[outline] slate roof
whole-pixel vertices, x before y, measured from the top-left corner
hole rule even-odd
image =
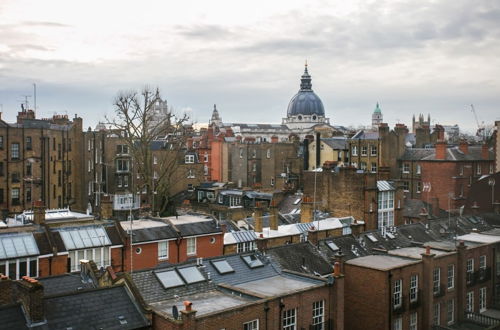
[[[446,161],[463,161],[480,160],[484,160],[482,157],[482,146],[468,146],[468,153],[464,154],[459,148],[455,146],[456,147],[448,147],[446,151]],[[435,148],[407,148],[404,153],[400,158],[402,160],[412,160],[431,161],[436,160],[435,155]],[[489,152],[489,160],[494,160],[494,154],[491,149]]]
[[[319,240],[318,247],[322,254],[332,263],[332,260],[339,251],[337,250],[332,250],[327,243],[332,242],[339,248],[343,255],[343,260],[348,260],[363,256],[369,255],[370,254],[357,238],[351,234],[349,235],[344,235],[339,237],[335,237]]]
[[[66,131],[70,129],[73,125],[72,123],[67,124],[69,125],[64,125],[54,124],[47,120],[35,119],[24,119],[19,123],[11,123],[7,124],[11,127],[20,128],[36,128]]]
[[[271,256],[272,260],[279,264],[281,268],[311,275],[326,275],[332,273],[332,268],[327,259],[323,257],[315,247],[309,242],[289,244],[272,248],[265,251],[267,255]]]
[[[26,325],[26,319],[24,315],[20,303],[15,305],[0,307],[0,324],[3,329],[30,329]]]
[[[213,219],[208,221],[201,221],[183,224],[178,224],[175,226],[179,231],[182,236],[185,237],[201,235],[215,233],[221,233],[222,230]]]
[[[417,223],[408,224],[397,227],[397,232],[405,237],[409,240],[413,242],[422,243],[439,240],[443,238],[437,233],[435,231],[428,228],[422,223],[419,222]]]
[[[379,138],[379,134],[378,131],[366,131],[362,130],[358,132],[350,139],[355,140],[376,140]]]
[[[173,227],[169,225],[164,225],[166,226],[155,227],[140,229],[133,229],[133,243],[153,241],[160,240],[173,239],[179,237],[176,231]]]
[[[125,286],[115,286],[85,291],[75,294],[48,297],[44,299],[45,305],[45,314],[49,328],[56,329],[65,329],[69,327],[75,329],[137,329],[146,328],[149,323],[132,300]],[[125,324],[120,322],[120,317],[123,317]]]
[[[422,209],[426,208],[429,218],[436,218],[447,217],[447,212],[441,209],[438,210],[438,215],[436,216],[432,215],[435,213],[433,209],[433,205],[424,201],[417,199],[404,199],[403,217],[414,218],[420,218],[420,214],[422,213]]]
[[[118,232],[118,230],[114,225],[112,226],[106,226],[104,227],[109,238],[113,246],[119,245],[123,245],[124,244],[122,241]]]
[[[33,235],[34,238],[38,247],[41,256],[42,255],[50,254],[52,253],[52,249],[45,233],[46,232],[34,232]]]
[[[388,232],[384,238],[380,231],[368,231],[360,234],[359,238],[360,242],[371,254],[375,254],[380,253],[376,249],[389,250],[405,247],[413,246],[412,241],[397,232],[391,233]]]
[[[45,296],[57,295],[65,293],[75,293],[80,291],[84,289],[91,289],[96,287],[92,282],[88,282],[83,281],[79,273],[77,274],[67,274],[41,278],[38,280],[44,285],[44,292]]]
[[[328,145],[330,147],[335,150],[347,150],[348,148],[347,138],[322,138],[321,141]]]

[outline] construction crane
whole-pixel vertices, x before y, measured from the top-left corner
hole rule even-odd
[[[477,136],[481,138],[481,140],[485,140],[485,131],[484,122],[480,123],[476,112],[473,104],[471,104],[471,110],[474,115],[476,123],[478,128],[476,133],[476,137]]]

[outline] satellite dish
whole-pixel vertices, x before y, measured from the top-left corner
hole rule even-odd
[[[176,321],[179,317],[179,314],[177,306],[174,305],[172,308],[172,314],[175,320],[176,318]]]

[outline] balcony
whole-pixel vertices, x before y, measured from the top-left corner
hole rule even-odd
[[[475,273],[473,272],[466,272],[466,285],[469,286],[473,286],[475,284],[476,280]]]
[[[141,199],[137,198],[134,199],[132,194],[123,194],[119,195],[114,195],[113,204],[113,210],[119,211],[124,210],[131,210],[129,209],[135,210],[140,208],[140,200]]]
[[[400,302],[398,305],[394,304],[394,300],[393,299],[392,310],[395,315],[396,314],[400,314],[404,313],[406,309],[405,306],[405,298],[407,297],[402,295],[401,298]]]
[[[419,307],[420,307],[422,298],[422,290],[418,290],[417,293],[416,298],[412,300],[410,299],[409,305],[409,309],[415,309]]]
[[[480,269],[474,273],[474,277],[475,277],[477,283],[482,283],[490,280],[491,278],[491,267],[486,267],[488,268]]]
[[[444,296],[445,292],[445,286],[443,284],[439,284],[439,286],[433,288],[433,293],[434,297],[440,297]]]

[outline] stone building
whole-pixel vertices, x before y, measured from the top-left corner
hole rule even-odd
[[[83,146],[82,119],[76,116],[71,122],[66,115],[55,115],[51,118],[45,119],[37,119],[33,110],[27,110],[18,113],[16,123],[8,123],[0,119],[0,206],[4,215],[21,212],[32,207],[35,200],[43,200],[48,207],[55,208],[71,207],[76,210],[86,210],[85,200],[80,193],[83,189],[82,171],[83,157]]]

